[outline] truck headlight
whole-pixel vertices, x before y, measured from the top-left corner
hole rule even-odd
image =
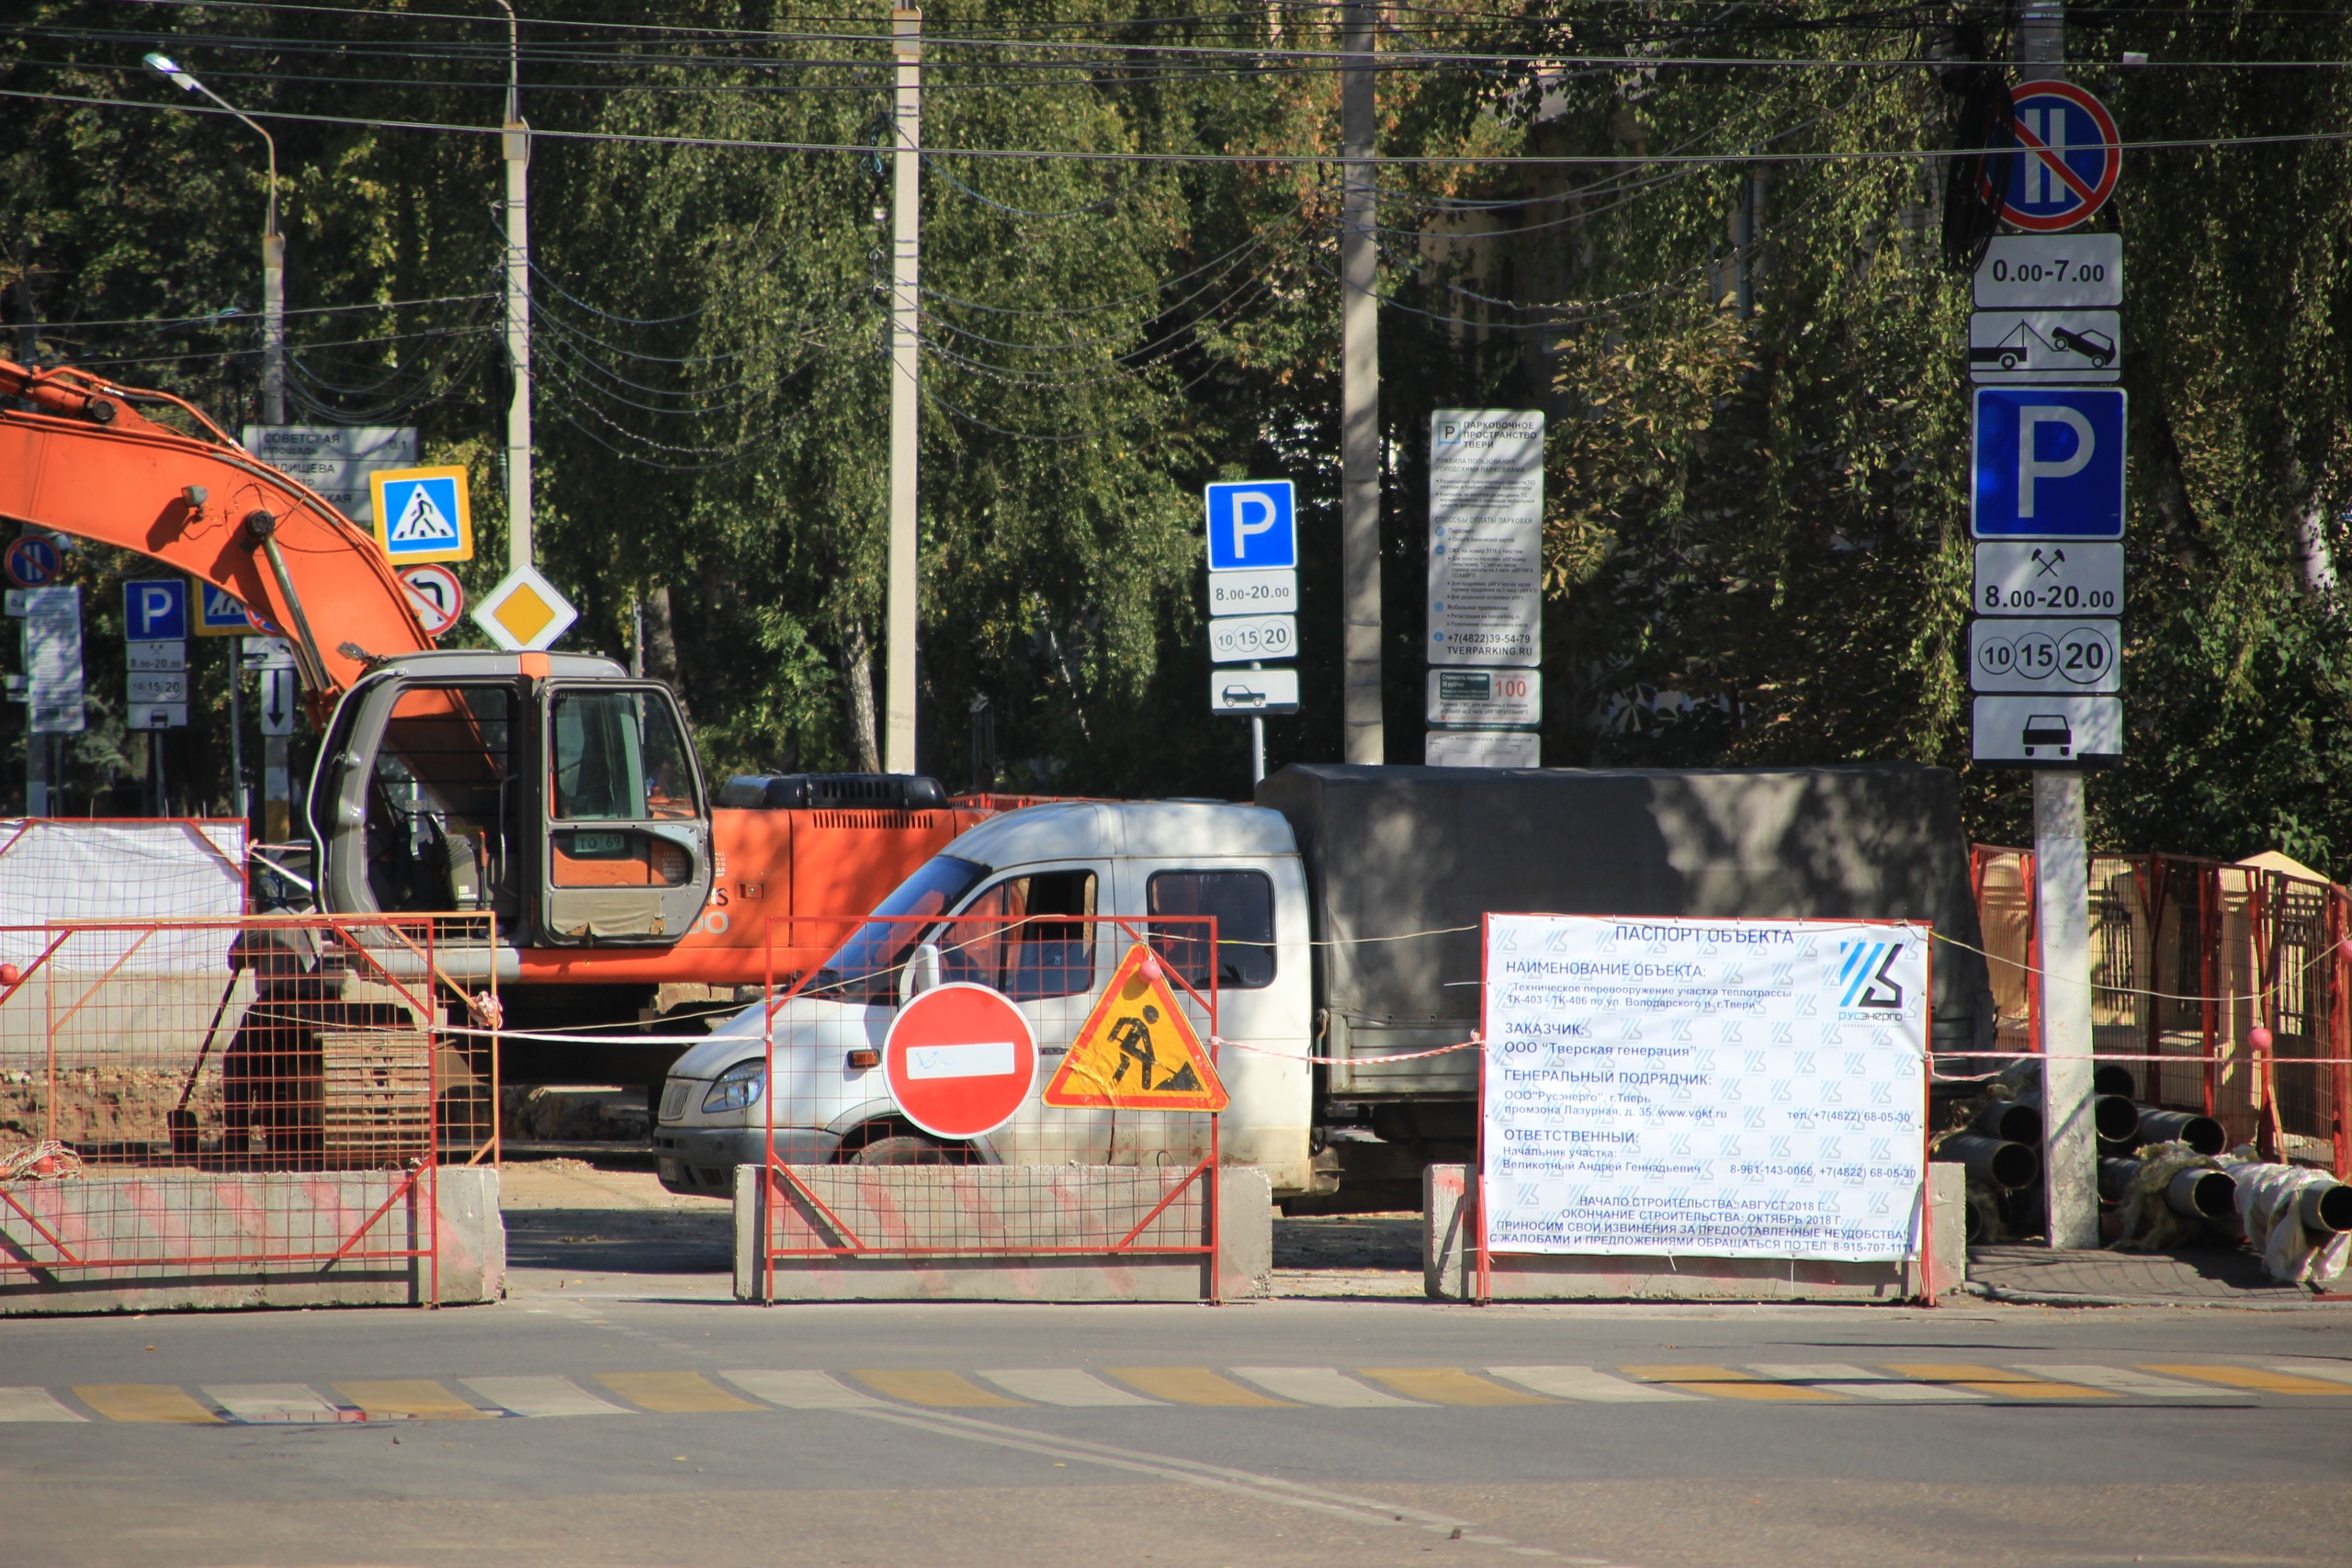
[[[756,1103],[763,1093],[765,1064],[756,1060],[739,1064],[719,1075],[703,1101],[702,1110],[707,1113],[741,1110]]]

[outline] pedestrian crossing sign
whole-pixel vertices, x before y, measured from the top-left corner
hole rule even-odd
[[[375,529],[379,545],[395,566],[419,562],[469,560],[475,555],[469,509],[468,470],[460,466],[379,470],[370,475]]]
[[[1210,1059],[1148,944],[1137,942],[1120,964],[1102,998],[1083,1024],[1042,1098],[1048,1106],[1215,1112],[1226,1110],[1229,1098]]]

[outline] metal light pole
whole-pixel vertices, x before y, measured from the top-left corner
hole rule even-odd
[[[266,130],[162,53],[150,52],[143,57],[145,64],[165,75],[185,91],[203,94],[264,139],[268,155],[268,191],[263,242],[264,295],[264,338],[262,390],[262,422],[266,424],[285,423],[284,389],[285,317],[284,288],[285,247],[277,224],[277,178],[274,140]]]
[[[919,421],[919,337],[922,11],[899,7],[891,12],[896,72],[894,118],[890,445],[890,502],[888,545],[883,769],[889,773],[916,772],[916,674]]]
[[[496,0],[508,19],[510,72],[502,141],[506,174],[505,333],[514,382],[507,419],[506,479],[510,525],[509,553],[510,570],[533,565],[532,379],[530,343],[527,179],[529,129],[519,108],[519,28],[510,0]]]

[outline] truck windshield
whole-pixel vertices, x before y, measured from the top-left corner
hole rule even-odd
[[[817,974],[803,994],[850,1002],[896,1002],[896,971],[927,929],[918,920],[877,917],[917,917],[942,913],[989,872],[986,865],[942,854],[923,864],[871,912],[877,918],[858,928]]]

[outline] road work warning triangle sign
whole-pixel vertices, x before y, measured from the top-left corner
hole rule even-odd
[[[1152,955],[1147,945],[1137,942],[1121,963],[1102,998],[1085,1022],[1043,1096],[1044,1103],[1056,1107],[1204,1111],[1222,1111],[1229,1099],[1203,1044],[1157,966],[1146,971]]]

